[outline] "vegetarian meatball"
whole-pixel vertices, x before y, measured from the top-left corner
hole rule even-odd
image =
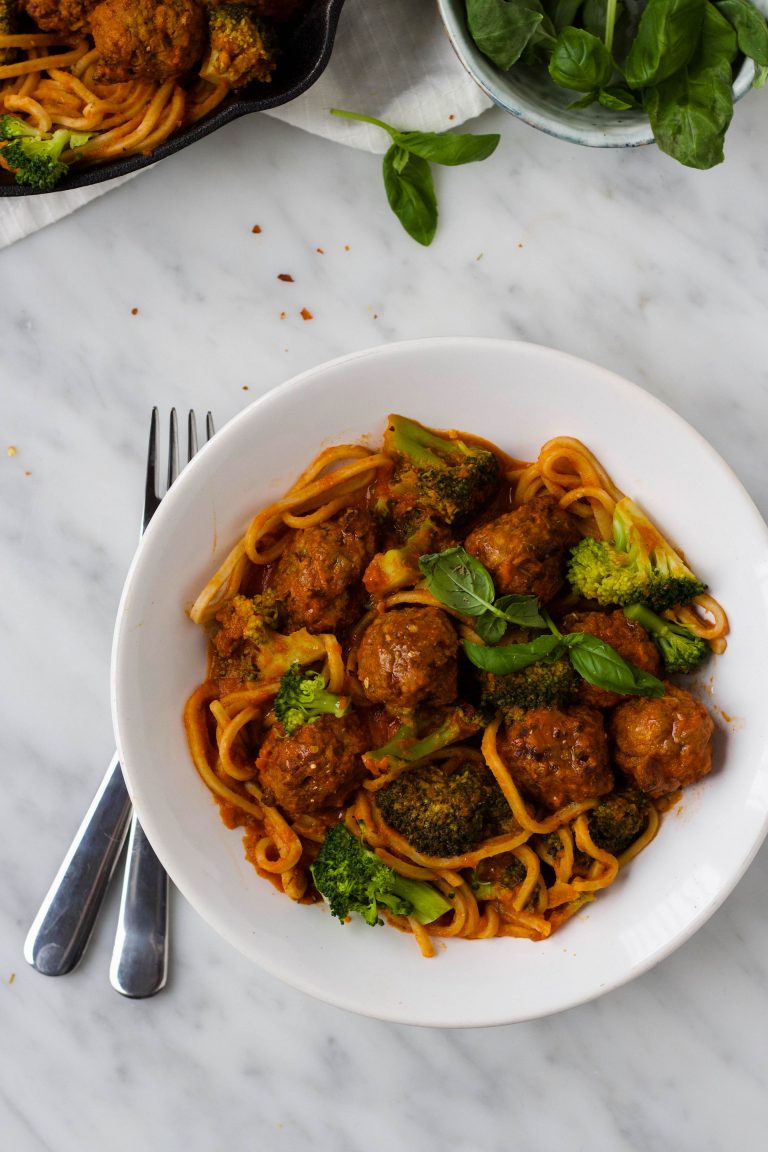
[[[489,825],[500,802],[504,804],[504,797],[491,773],[483,766],[468,761],[449,768],[444,764],[425,764],[408,770],[376,793],[376,804],[385,821],[418,851],[426,855],[441,857],[457,856],[471,850],[490,834]]]
[[[621,609],[610,612],[598,612],[572,613],[566,616],[562,624],[562,632],[586,632],[597,637],[610,645],[627,661],[657,677],[661,668],[661,658],[657,647],[641,624],[627,618]],[[608,708],[626,699],[624,695],[597,687],[582,679],[578,689],[578,702],[597,708]]]
[[[635,783],[640,790],[655,798],[692,784],[710,772],[712,767],[711,742],[714,724],[705,707],[686,690],[666,683],[666,695],[656,698],[639,697],[626,700],[615,708],[608,722],[616,763]]]
[[[541,494],[516,509],[474,529],[464,541],[465,548],[489,570],[493,578],[497,594],[535,594],[545,603],[555,596],[565,579],[567,552],[579,539],[578,531],[569,515],[552,496]]]
[[[83,31],[88,29],[90,13],[99,0],[21,0],[20,9],[26,12],[38,27],[44,31],[65,33]]]
[[[364,775],[361,753],[368,747],[368,736],[364,722],[358,713],[351,712],[339,719],[328,714],[301,726],[290,736],[285,736],[279,723],[270,730],[260,749],[256,765],[266,802],[279,805],[289,816],[294,817],[320,809],[341,807],[352,790],[359,785]]]
[[[457,635],[445,613],[435,607],[405,607],[378,615],[364,633],[358,649],[358,675],[365,693],[371,701],[385,704],[393,713],[405,713],[423,705],[444,705],[453,702],[457,695]]]
[[[289,631],[304,627],[312,633],[331,632],[343,629],[353,623],[360,611],[363,592],[360,586],[362,574],[376,550],[375,530],[371,517],[363,509],[346,509],[336,517],[312,527],[295,531],[280,557],[271,587],[279,600]]]
[[[91,12],[91,30],[101,59],[95,74],[97,81],[118,82],[137,77],[162,81],[190,70],[202,56],[206,35],[206,21],[204,6],[196,0],[163,0],[159,3],[149,0],[103,0]]]
[[[567,804],[606,794],[612,790],[614,782],[608,758],[608,746],[601,713],[578,704],[567,708],[539,708],[530,710],[518,721],[504,725],[498,736],[498,750],[516,784],[530,798],[553,812]]]

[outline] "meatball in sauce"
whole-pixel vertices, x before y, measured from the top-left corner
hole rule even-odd
[[[601,714],[594,709],[576,705],[564,708],[538,708],[529,710],[518,721],[506,723],[500,730],[497,743],[498,751],[518,788],[529,798],[552,812],[567,804],[579,802],[610,792],[615,784],[609,761],[608,744]]]
[[[365,593],[361,583],[362,575],[376,550],[376,535],[372,518],[362,509],[352,508],[331,519],[312,527],[295,531],[286,546],[277,564],[271,588],[280,603],[287,630],[292,631],[304,627],[313,634],[341,631],[353,624],[360,614]]]
[[[579,535],[572,519],[551,495],[541,494],[514,510],[473,529],[464,541],[465,549],[482,563],[492,575],[497,595],[514,594],[537,595],[544,604],[555,596],[565,580],[568,550],[578,541]]]
[[[636,697],[619,704],[611,714],[608,725],[616,765],[631,778],[641,791],[653,797],[663,796],[694,783],[710,772],[712,767],[711,740],[715,725],[705,707],[684,689],[667,683],[665,696],[656,698]]]
[[[438,706],[452,703],[457,697],[457,662],[458,640],[456,633],[446,614],[435,607],[407,607],[393,610],[377,616],[365,631],[358,649],[358,675],[367,699],[386,706],[389,711],[398,714],[408,713],[421,705]]]
[[[258,775],[267,803],[279,805],[289,816],[294,817],[324,809],[341,807],[354,789],[360,784],[365,773],[361,757],[368,744],[368,735],[364,720],[359,712],[352,712],[341,718],[323,716],[300,727],[290,737],[284,734],[281,725],[275,725],[269,732],[260,749],[256,764]]]

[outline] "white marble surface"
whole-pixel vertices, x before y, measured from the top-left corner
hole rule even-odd
[[[764,95],[751,95],[738,109],[724,168],[706,174],[683,171],[651,149],[630,153],[587,151],[555,142],[493,111],[479,124],[504,136],[496,157],[482,166],[439,173],[442,224],[432,249],[422,250],[403,234],[384,203],[377,160],[261,118],[241,121],[0,255],[2,682],[0,829],[0,1144],[6,1152],[99,1152],[317,1149],[386,1152],[401,1144],[428,1152],[560,1149],[717,1152],[760,1140],[768,1121],[765,1070],[768,1053],[768,925],[765,914],[768,856],[764,849],[727,903],[685,947],[633,984],[552,1019],[486,1031],[432,1032],[355,1018],[284,987],[236,955],[178,898],[172,906],[172,975],[167,989],[150,1002],[126,1002],[111,990],[107,976],[116,907],[113,894],[82,967],[61,980],[44,979],[26,966],[20,953],[25,932],[112,751],[107,682],[112,621],[135,540],[149,407],[212,408],[220,425],[261,391],[330,356],[394,339],[454,333],[520,338],[560,347],[621,372],[671,404],[716,446],[768,514],[764,445],[768,418],[768,159]]]

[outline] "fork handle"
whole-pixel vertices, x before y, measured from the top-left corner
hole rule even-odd
[[[132,820],[117,929],[110,971],[110,982],[115,990],[130,998],[144,998],[152,996],[164,987],[167,979],[168,947],[168,876],[154,852],[135,814]]]
[[[114,757],[31,927],[24,945],[24,958],[40,973],[51,976],[63,975],[74,969],[81,959],[89,940],[108,885],[124,842],[131,805],[116,752]]]

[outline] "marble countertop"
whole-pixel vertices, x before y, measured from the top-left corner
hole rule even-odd
[[[431,1150],[690,1150],[716,1152],[755,1138],[767,1125],[768,853],[763,850],[726,904],[694,938],[654,970],[602,999],[545,1020],[488,1030],[443,1032],[386,1024],[345,1014],[285,987],[237,955],[178,897],[173,902],[171,975],[167,988],[152,1001],[127,1002],[110,989],[108,971],[117,901],[113,891],[81,968],[69,977],[48,980],[27,967],[20,952],[26,931],[112,752],[108,675],[113,618],[136,536],[150,406],[213,409],[219,425],[272,385],[331,356],[378,344],[425,335],[470,334],[528,340],[566,350],[620,372],[665,401],[703,434],[735,470],[764,514],[768,513],[764,444],[768,422],[768,152],[765,148],[765,96],[750,95],[738,108],[723,167],[705,174],[683,170],[655,151],[600,152],[557,143],[494,110],[476,126],[503,133],[497,154],[483,165],[439,172],[441,223],[434,246],[422,250],[402,232],[385,204],[378,160],[257,116],[231,126],[0,254],[2,681],[0,832],[0,1130],[6,1152],[132,1152],[136,1149],[386,1151],[401,1144]]]

